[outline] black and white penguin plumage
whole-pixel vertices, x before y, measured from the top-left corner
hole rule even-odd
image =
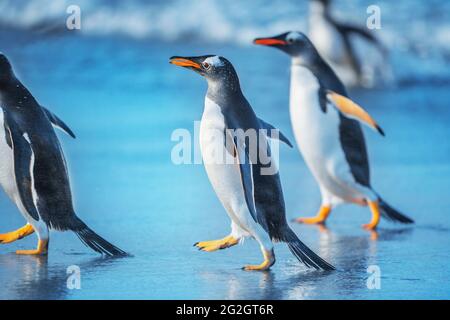
[[[360,122],[367,125],[383,135],[383,131],[368,113],[349,99],[344,86],[329,66],[322,58],[310,40],[302,32],[288,32],[274,37],[254,39],[254,43],[276,48],[288,54],[291,58],[290,112],[291,122],[298,146],[308,166],[320,187],[322,198],[322,206],[315,218],[299,218],[297,222],[310,223],[324,223],[332,208],[341,203],[354,203],[370,207],[373,215],[372,221],[368,224],[363,227],[372,230],[377,227],[380,215],[390,220],[403,223],[413,223],[411,219],[400,213],[387,204],[374,190],[371,185],[369,161],[364,137]]]
[[[208,87],[200,129],[200,148],[208,177],[217,195],[227,212],[232,222],[230,235],[220,240],[198,242],[194,245],[204,251],[213,251],[230,247],[237,244],[245,237],[252,237],[259,243],[265,260],[259,265],[246,266],[244,270],[268,270],[275,262],[275,258],[272,241],[286,242],[294,255],[307,266],[331,271],[332,266],[318,256],[302,243],[288,225],[285,216],[285,205],[278,170],[273,168],[275,162],[262,160],[260,151],[270,159],[270,149],[267,138],[277,138],[274,127],[257,118],[252,108],[242,93],[237,73],[231,63],[223,57],[212,55],[194,57],[171,57],[170,63],[190,69],[207,78]],[[279,139],[290,144],[283,134],[278,134]],[[245,137],[246,132],[252,137]]]
[[[74,137],[73,132],[58,118],[49,111],[41,106],[27,89],[16,77],[10,63],[4,54],[0,54],[0,183],[8,196],[16,205],[28,223],[23,227],[15,231],[0,235],[0,243],[10,243],[36,232],[38,239],[38,245],[36,249],[30,250],[18,250],[17,254],[29,254],[38,255],[47,253],[49,240],[49,229],[64,231],[69,230],[75,232],[82,242],[95,251],[109,256],[124,255],[125,252],[103,239],[93,231],[75,214],[72,202],[72,196],[66,164],[61,146],[52,125],[55,125]]]

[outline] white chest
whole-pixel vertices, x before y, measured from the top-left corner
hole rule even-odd
[[[240,175],[239,167],[235,162],[232,154],[227,151],[224,131],[226,127],[225,120],[220,107],[207,97],[205,103],[205,107],[200,126],[200,148],[204,165],[209,179],[216,193],[228,212],[232,219],[237,219],[233,216],[236,208],[245,204],[245,200]]]
[[[220,107],[206,96],[205,101],[205,106],[200,125],[200,149],[202,153],[203,162],[208,163],[212,162],[215,158],[221,156],[217,153],[223,151],[224,141],[225,119]]]
[[[324,113],[321,108],[319,98],[319,93],[320,85],[317,78],[308,68],[298,65],[292,65],[291,70],[290,99],[290,110],[291,118],[295,130],[307,131],[302,133],[314,136],[328,129],[324,128],[326,123],[332,123],[335,119],[333,114]]]
[[[319,85],[314,75],[308,70],[300,66],[293,66],[292,71],[290,103],[290,108],[291,120],[295,137],[300,150],[307,165],[322,188],[327,190],[333,194],[345,199],[355,197],[353,193],[342,186],[338,181],[345,181],[344,185],[349,182],[354,183],[353,178],[350,173],[350,169],[345,157],[341,144],[339,130],[340,120],[339,115],[334,106],[328,103],[326,113],[321,110],[318,93]]]
[[[0,109],[0,184],[7,194],[11,199],[15,200],[18,194],[15,180],[13,159],[14,157],[12,150],[7,143],[5,130],[4,127],[4,118],[3,111],[4,110]]]
[[[320,105],[318,93],[320,86],[316,77],[307,68],[293,64],[291,71],[290,113],[293,129],[297,143],[308,165],[317,167],[317,163],[322,163],[328,158],[334,158],[338,154],[342,154],[339,138],[339,125],[340,121],[338,113],[333,106],[327,105],[327,112],[323,112]]]

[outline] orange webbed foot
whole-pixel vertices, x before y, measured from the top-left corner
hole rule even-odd
[[[327,206],[322,206],[316,216],[314,217],[299,218],[295,219],[295,223],[296,222],[304,224],[325,224],[326,220],[328,217],[331,211],[331,207]]]
[[[27,250],[18,250],[17,249],[16,254],[21,255],[46,255],[48,252],[48,245],[49,241],[47,240],[39,240],[38,243],[37,249]]]
[[[261,264],[257,265],[248,265],[244,267],[243,266],[243,270],[248,271],[264,271],[269,270],[271,266],[275,263],[275,257],[274,253],[272,248],[272,250],[264,250],[263,254],[264,256],[264,260]]]
[[[8,233],[2,234],[0,234],[0,243],[5,244],[14,242],[23,238],[35,232],[33,228],[30,224],[26,224],[26,225],[19,229]]]

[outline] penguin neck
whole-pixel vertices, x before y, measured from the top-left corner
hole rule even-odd
[[[7,72],[0,75],[0,89],[1,91],[5,90],[9,87],[11,83],[13,83],[17,82],[17,80],[14,76],[14,75],[8,72]]]
[[[317,69],[325,69],[329,68],[329,67],[314,47],[311,47],[311,51],[308,54],[304,55],[295,55],[291,56],[291,65],[292,67],[299,66],[305,67],[313,71]]]
[[[346,90],[344,86],[330,66],[317,54],[312,63],[308,63],[303,59],[299,57],[292,57],[291,69],[298,68],[305,68],[309,70],[318,80],[326,89],[332,90],[342,95],[347,95]]]
[[[29,102],[33,102],[37,104],[36,100],[34,98],[27,88],[14,76],[11,76],[7,81],[3,81],[3,79],[0,79],[0,96],[2,104],[2,108],[8,109],[12,111],[21,109],[25,106],[30,105]]]
[[[219,103],[226,100],[233,99],[238,99],[243,97],[243,96],[238,79],[230,79],[220,80],[208,79],[208,84],[207,97]]]

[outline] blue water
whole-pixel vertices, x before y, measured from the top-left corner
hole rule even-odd
[[[414,299],[449,298],[450,294],[450,222],[448,218],[450,181],[450,111],[448,107],[450,77],[445,45],[423,56],[412,50],[394,50],[391,59],[399,83],[397,87],[368,90],[353,90],[352,97],[369,111],[387,133],[386,139],[369,130],[365,130],[372,167],[373,186],[385,198],[417,221],[412,228],[381,222],[377,240],[359,226],[371,219],[368,210],[354,206],[341,206],[333,212],[325,229],[314,226],[292,225],[295,231],[305,243],[338,268],[336,272],[327,273],[309,270],[297,262],[283,244],[276,245],[277,262],[270,272],[258,273],[245,272],[240,269],[244,264],[261,262],[261,254],[256,243],[249,239],[243,245],[213,253],[199,252],[191,245],[197,241],[219,238],[229,233],[229,220],[214,193],[201,165],[174,165],[169,155],[174,144],[169,137],[176,128],[193,129],[193,121],[201,118],[206,83],[197,74],[169,65],[168,58],[173,55],[221,54],[233,62],[240,76],[244,92],[257,114],[278,127],[293,141],[288,114],[289,59],[268,49],[242,45],[239,41],[223,40],[179,41],[153,38],[139,39],[127,36],[69,33],[44,34],[14,27],[0,29],[0,49],[10,57],[19,76],[39,101],[67,122],[77,135],[76,141],[59,133],[68,161],[77,214],[97,232],[134,256],[122,259],[103,259],[83,246],[72,233],[52,233],[48,258],[15,256],[14,250],[35,247],[34,235],[13,244],[0,246],[0,299],[356,299]],[[319,190],[296,148],[292,149],[281,146],[280,172],[285,196],[288,218],[314,214],[320,204]],[[14,230],[25,222],[9,199],[2,193],[0,197],[0,232]],[[67,267],[77,265],[81,270],[81,290],[67,289]],[[367,289],[367,267],[377,265],[381,272],[381,289]],[[436,19],[434,26],[441,26],[446,21]],[[417,14],[427,16],[424,9]],[[392,13],[386,20],[393,21]]]

